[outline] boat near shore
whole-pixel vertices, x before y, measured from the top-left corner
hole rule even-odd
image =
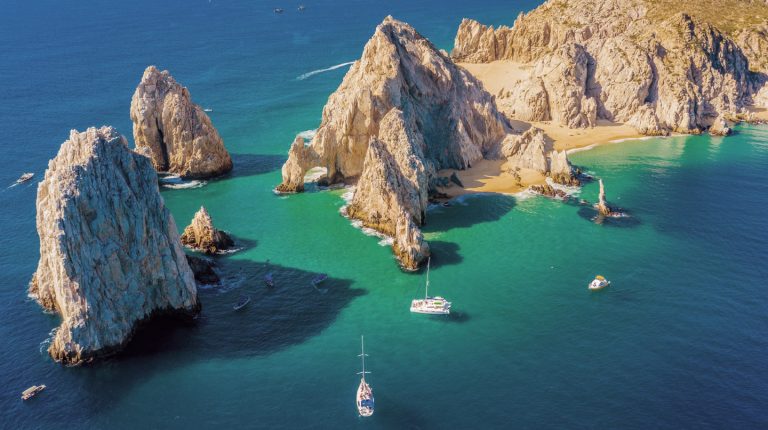
[[[450,310],[452,303],[440,296],[431,297],[428,295],[429,279],[430,261],[428,258],[427,271],[427,277],[425,287],[425,295],[424,299],[414,299],[411,304],[410,311],[414,313],[437,315],[446,315],[450,314]]]

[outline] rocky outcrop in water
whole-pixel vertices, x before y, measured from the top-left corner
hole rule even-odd
[[[550,171],[552,148],[542,146],[531,149],[533,135],[517,135],[480,82],[405,23],[387,17],[378,27],[363,51],[362,58],[354,64],[324,108],[322,122],[309,146],[299,137],[292,143],[288,160],[283,167],[283,182],[276,188],[276,192],[295,192],[303,190],[305,172],[314,167],[326,168],[327,176],[322,181],[356,183],[356,192],[345,213],[351,218],[360,220],[365,225],[393,238],[393,250],[404,269],[413,271],[430,253],[420,229],[426,221],[426,208],[431,193],[435,197],[438,183],[437,171],[443,169],[466,169],[482,159],[510,158],[508,167],[517,168],[529,159],[528,153],[536,152],[539,170],[546,175]]]
[[[400,109],[393,109],[381,120],[378,136],[371,139],[367,152],[362,174],[359,181],[352,201],[346,211],[350,218],[362,220],[364,226],[371,228],[394,238],[393,248],[403,267],[409,270],[415,270],[420,262],[429,255],[429,249],[418,227],[425,223],[428,200],[429,179],[435,174],[428,175],[424,159],[425,143],[412,122],[408,123]]]
[[[371,138],[378,136],[380,122],[393,108],[400,109],[407,120],[413,123],[426,144],[425,157],[434,168],[466,168],[492,151],[508,132],[508,123],[498,111],[491,95],[486,92],[480,82],[463,69],[458,67],[444,54],[407,24],[388,16],[377,28],[371,40],[366,44],[362,56],[350,69],[339,88],[332,94],[323,110],[322,121],[310,146],[304,147],[298,139],[293,144],[283,171],[283,181],[277,191],[300,191],[303,187],[304,173],[312,167],[326,167],[329,182],[349,181],[360,176]]]
[[[196,285],[179,239],[176,225],[159,192],[156,174],[149,159],[130,150],[125,139],[111,127],[90,128],[82,133],[73,130],[49,165],[44,178],[38,186],[36,223],[40,242],[40,260],[30,286],[30,293],[44,308],[60,315],[62,320],[50,344],[49,353],[55,360],[70,364],[76,364],[116,351],[129,340],[136,325],[154,315],[165,313],[194,314],[200,310]]]
[[[182,244],[193,249],[209,254],[214,254],[227,249],[233,246],[234,242],[228,234],[215,228],[211,218],[205,207],[201,206],[198,212],[195,213],[190,225],[186,227],[180,238]]]
[[[623,215],[620,211],[612,207],[607,203],[604,185],[601,178],[599,181],[599,198],[596,207],[600,215],[607,217],[617,217]]]
[[[699,133],[707,129],[722,115],[741,112],[754,102],[753,97],[764,85],[765,78],[754,72],[765,69],[768,51],[761,49],[766,43],[765,30],[762,26],[752,27],[733,37],[707,22],[683,12],[689,3],[677,2],[676,8],[662,2],[646,0],[575,0],[571,1],[549,0],[530,13],[520,15],[512,27],[495,28],[466,19],[461,23],[451,55],[456,61],[478,63],[506,60],[530,66],[530,76],[510,83],[499,95],[499,102],[512,117],[530,121],[553,121],[572,128],[593,126],[598,119],[629,123],[645,134],[658,135],[672,132]],[[752,4],[750,8],[768,16],[768,8]]]
[[[157,171],[177,174],[184,178],[210,178],[229,172],[232,168],[232,162],[221,138],[205,112],[197,105],[192,102],[188,89],[175,81],[168,71],[159,71],[155,66],[149,66],[145,71],[132,99],[130,113],[132,121],[136,150],[150,158]]]

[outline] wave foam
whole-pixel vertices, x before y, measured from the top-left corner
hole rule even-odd
[[[340,68],[354,64],[354,60],[350,62],[347,62],[335,65],[327,68],[321,69],[316,70],[305,73],[301,75],[296,78],[298,80],[304,80],[312,76],[322,73],[335,70]]]

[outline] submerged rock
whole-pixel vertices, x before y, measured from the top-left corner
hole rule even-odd
[[[150,157],[157,171],[177,174],[184,178],[197,179],[214,177],[229,172],[232,168],[231,157],[225,148],[222,140],[206,113],[197,105],[192,102],[188,89],[177,83],[168,71],[160,71],[154,66],[149,66],[145,71],[132,99],[130,114],[132,120],[136,151]]]
[[[220,251],[225,250],[233,246],[234,242],[228,234],[215,228],[211,218],[205,207],[201,206],[199,210],[194,216],[190,225],[186,227],[180,238],[182,244],[196,250],[209,254],[215,254]]]
[[[53,359],[69,364],[77,364],[116,351],[129,340],[137,323],[160,313],[195,314],[200,310],[195,282],[179,239],[176,225],[159,192],[156,174],[149,159],[130,150],[125,139],[111,127],[90,128],[82,133],[73,130],[55,158],[50,161],[43,180],[38,184],[36,221],[40,244],[40,260],[30,286],[30,294],[46,309],[58,313],[62,320],[48,350]]]

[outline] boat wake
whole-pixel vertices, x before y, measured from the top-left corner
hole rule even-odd
[[[179,175],[167,175],[159,177],[159,181],[160,185],[164,188],[173,189],[188,189],[199,188],[204,186],[208,183],[206,181],[196,180],[192,180],[186,181],[182,179]]]
[[[347,62],[335,65],[324,69],[320,69],[308,72],[301,75],[296,78],[298,80],[304,80],[312,76],[323,73],[331,71],[347,66],[354,64],[354,61],[350,62]]]

